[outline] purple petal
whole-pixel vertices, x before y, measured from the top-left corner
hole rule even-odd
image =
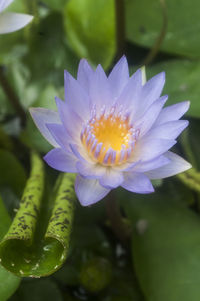
[[[64,172],[77,172],[76,165],[77,160],[75,156],[71,153],[65,151],[60,148],[56,148],[48,152],[44,157],[44,159],[49,166],[57,170]]]
[[[56,141],[46,126],[47,123],[52,123],[61,124],[60,118],[58,112],[53,111],[48,109],[42,108],[30,108],[29,111],[36,125],[40,131],[41,133],[49,143],[55,147],[59,147],[58,143]]]
[[[75,141],[80,141],[80,135],[83,123],[82,119],[77,115],[75,111],[66,103],[58,98],[56,98],[56,102],[59,114],[62,122],[69,135],[70,135],[74,142]]]
[[[77,80],[80,84],[85,90],[85,91],[89,92],[90,83],[91,79],[94,75],[94,71],[88,63],[86,59],[81,59],[78,69]]]
[[[154,189],[149,179],[146,175],[138,173],[125,173],[124,177],[124,181],[122,185],[121,186],[126,189],[132,192],[145,194],[146,193],[150,193],[154,192]]]
[[[108,78],[109,83],[111,88],[112,94],[116,99],[120,94],[122,90],[128,81],[129,77],[129,73],[127,60],[125,56],[123,56],[114,67],[111,72]]]
[[[163,167],[158,168],[150,171],[146,172],[146,175],[151,179],[159,179],[169,177],[174,175],[185,171],[191,168],[192,167],[190,163],[189,163],[185,160],[179,156],[174,153],[170,152],[167,152],[165,155],[171,162]]]
[[[103,105],[106,105],[107,108],[111,106],[113,104],[112,97],[109,84],[108,82],[108,78],[107,78],[105,73],[100,64],[98,66],[91,80],[90,87],[90,96],[92,105],[95,105],[98,113],[98,111],[100,111]]]
[[[110,190],[105,188],[100,185],[97,179],[86,179],[82,177],[79,175],[77,175],[75,183],[75,188],[76,194],[82,206],[88,206],[97,202],[103,198],[108,194]]]
[[[158,168],[170,163],[170,159],[163,155],[160,156],[148,161],[142,162],[140,162],[131,169],[131,171],[138,172],[144,172]]]
[[[184,101],[186,102],[181,102],[167,107],[162,110],[156,121],[154,125],[155,126],[171,121],[180,119],[187,110],[189,109],[190,103],[189,101]]]
[[[78,159],[83,162],[87,162],[93,164],[94,164],[94,162],[89,156],[85,149],[80,145],[74,144],[70,144],[70,147],[72,151],[77,158]]]
[[[110,189],[115,188],[121,185],[124,179],[123,174],[124,173],[111,169],[113,168],[107,168],[106,171],[102,177],[100,178],[99,183],[104,187]]]
[[[144,136],[152,126],[157,118],[163,106],[167,100],[168,96],[166,96],[168,95],[164,96],[155,101],[145,113],[142,117],[142,118],[136,121],[135,123],[135,127],[140,129],[140,137]]]
[[[90,101],[89,102],[89,97],[87,94],[78,82],[65,70],[64,74],[65,82],[65,101],[70,105],[74,112],[81,116],[85,119],[88,119],[90,113],[89,109],[89,105]]]
[[[156,100],[160,97],[165,81],[165,73],[163,72],[161,72],[146,82],[142,89],[141,96],[142,101],[141,101],[139,110],[138,111],[138,115],[140,115],[144,112],[145,112],[148,107]]]
[[[62,124],[46,124],[47,127],[54,138],[60,147],[61,147],[69,152],[71,152],[71,149],[69,145],[72,141],[71,142],[71,138],[68,134],[66,130]]]
[[[177,120],[168,122],[165,123],[160,125],[153,128],[149,131],[148,136],[152,138],[152,139],[156,138],[167,139],[176,139],[184,129],[188,126],[189,122],[186,120]]]
[[[92,163],[94,164],[81,160],[83,161],[78,161],[76,165],[78,173],[80,173],[81,176],[88,179],[98,179],[102,177],[105,173],[105,171],[106,167],[102,166],[103,165]]]
[[[0,12],[7,8],[14,0],[0,0]]]
[[[32,21],[33,17],[33,16],[25,14],[15,13],[10,12],[0,13],[0,34],[4,34],[13,32],[18,30],[24,27],[30,22]]]
[[[148,136],[137,142],[134,153],[134,161],[138,161],[139,160],[144,161],[148,161],[153,159],[161,155],[170,149],[176,142],[175,140],[159,139],[151,139],[151,137],[148,137]]]
[[[126,85],[122,91],[122,92],[117,101],[117,105],[122,106],[123,106],[124,110],[126,110],[128,109],[134,112],[137,110],[139,104],[141,91],[142,87],[142,74],[141,69],[138,69],[131,77]]]

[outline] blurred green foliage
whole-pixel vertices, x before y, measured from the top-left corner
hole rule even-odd
[[[34,262],[45,262],[45,268],[52,273],[52,266],[57,270],[57,266],[64,263],[63,267],[52,275],[42,279],[22,279],[18,278],[0,266],[0,301],[41,301],[45,300],[68,301],[82,300],[125,301],[200,301],[200,272],[199,261],[200,224],[199,220],[200,200],[199,192],[191,182],[195,182],[200,188],[200,158],[199,154],[200,146],[199,134],[200,130],[200,87],[199,83],[200,67],[200,39],[199,35],[200,17],[198,0],[185,1],[163,0],[122,0],[125,12],[125,33],[116,32],[116,24],[123,21],[123,9],[121,13],[121,20],[117,19],[115,11],[116,0],[31,0],[16,0],[8,7],[10,11],[34,14],[34,21],[25,28],[17,32],[0,36],[0,71],[5,76],[25,113],[26,119],[24,124],[0,83],[0,194],[4,204],[0,198],[0,238],[2,239],[9,229],[11,221],[9,215],[13,217],[23,193],[30,170],[29,158],[31,148],[42,155],[52,148],[36,128],[28,112],[30,106],[56,109],[54,97],[64,98],[63,73],[65,68],[75,77],[79,60],[84,56],[94,67],[100,63],[109,72],[116,58],[123,54],[118,49],[119,43],[123,44],[131,69],[135,70],[143,64],[149,52],[153,51],[163,25],[163,11],[167,19],[166,35],[162,36],[163,41],[147,68],[147,79],[162,71],[166,71],[166,82],[164,93],[169,94],[168,105],[186,100],[191,100],[191,107],[187,114],[191,126],[184,133],[176,149],[195,166],[194,172],[186,173],[184,178],[179,177],[161,181],[156,183],[156,193],[150,196],[140,196],[119,190],[116,195],[132,228],[132,243],[124,246],[113,235],[106,215],[104,200],[87,209],[76,204],[75,215],[70,245],[68,236],[65,242],[54,224],[50,230],[55,231],[54,243],[49,242],[53,250],[49,257],[45,257],[44,252],[33,252]],[[40,239],[40,247],[45,242],[44,235],[54,206],[55,192],[60,184],[58,181],[55,191],[52,190],[58,174],[54,170],[47,168],[45,172],[44,193],[40,215],[34,236]],[[15,243],[11,253],[20,257],[24,250]],[[52,255],[64,254],[61,261],[55,255],[53,260]],[[64,245],[68,251],[68,257],[65,261]],[[34,275],[39,276],[46,274],[37,271]],[[8,262],[7,251],[3,255]]]

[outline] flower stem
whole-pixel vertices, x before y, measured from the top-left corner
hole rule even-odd
[[[167,12],[166,3],[165,5],[165,0],[160,0],[160,2],[162,13],[163,22],[161,30],[159,35],[155,42],[154,46],[152,48],[142,64],[143,65],[149,65],[155,58],[160,49],[162,42],[163,42],[166,35],[168,22]]]
[[[130,229],[128,225],[124,222],[119,206],[115,199],[113,190],[111,191],[108,198],[106,200],[106,212],[108,217],[110,221],[111,227],[116,236],[122,243],[126,243],[126,242],[130,236]]]
[[[1,64],[0,66],[0,85],[1,85],[3,90],[9,101],[14,108],[16,112],[20,118],[21,120],[21,124],[24,125],[25,125],[26,119],[26,115],[22,106],[21,105],[19,100],[13,89],[7,79],[5,75],[4,67]]]
[[[116,43],[117,49],[116,60],[120,59],[124,53],[125,51],[125,13],[124,4],[124,0],[115,0],[115,12],[116,32]]]

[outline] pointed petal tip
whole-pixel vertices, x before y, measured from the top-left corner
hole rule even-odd
[[[76,161],[77,161],[74,155],[66,151],[59,147],[60,148],[55,148],[49,151],[43,158],[46,163],[52,168],[62,172],[76,173],[77,172],[76,165]]]
[[[96,203],[102,199],[108,194],[110,190],[103,187],[99,184],[98,180],[94,179],[85,179],[79,175],[78,174],[75,183],[75,189],[77,197],[82,206],[88,206]]]
[[[79,66],[83,64],[84,65],[85,64],[90,65],[87,59],[86,58],[82,58],[79,63]]]
[[[50,110],[46,108],[40,107],[31,107],[28,109],[30,114],[31,114],[32,118],[34,119],[36,115],[41,114],[48,114],[49,111],[49,113],[53,112],[54,113],[55,111]]]
[[[64,103],[64,101],[58,97],[56,96],[55,95],[55,100],[57,108],[59,105],[65,104]]]
[[[176,175],[185,171],[191,168],[192,166],[191,164],[184,159],[178,155],[170,151],[166,152],[164,155],[172,161],[168,164],[162,167],[152,170],[149,171],[145,173],[150,179],[160,179],[170,177]]]
[[[92,64],[87,60],[89,59],[83,58],[82,58],[79,63],[78,68],[78,72],[79,74],[81,70],[82,71],[87,73],[91,71],[94,71]]]
[[[192,165],[190,163],[185,160],[183,161],[185,161],[183,166],[183,170],[180,172],[184,172],[192,168]]]
[[[11,33],[23,28],[24,27],[29,23],[32,21],[33,17],[32,15],[24,14],[9,12],[2,12],[0,16],[0,34],[4,34]]]
[[[188,99],[186,102],[185,100],[185,107],[187,108],[186,111],[187,112],[190,107],[191,103]]]
[[[166,75],[165,71],[163,71],[158,74],[164,81],[166,76]]]
[[[124,62],[128,64],[127,59],[124,53],[119,60],[118,60],[116,64],[120,63],[121,61],[121,63]]]

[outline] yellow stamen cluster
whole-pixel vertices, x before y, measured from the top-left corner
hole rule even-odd
[[[135,141],[135,137],[134,133],[133,128],[130,124],[128,117],[124,118],[120,116],[113,116],[113,114],[107,115],[103,114],[98,118],[92,118],[84,128],[81,133],[81,138],[82,142],[91,158],[100,164],[108,166],[117,165],[121,164],[127,161],[130,157],[132,153]]]

